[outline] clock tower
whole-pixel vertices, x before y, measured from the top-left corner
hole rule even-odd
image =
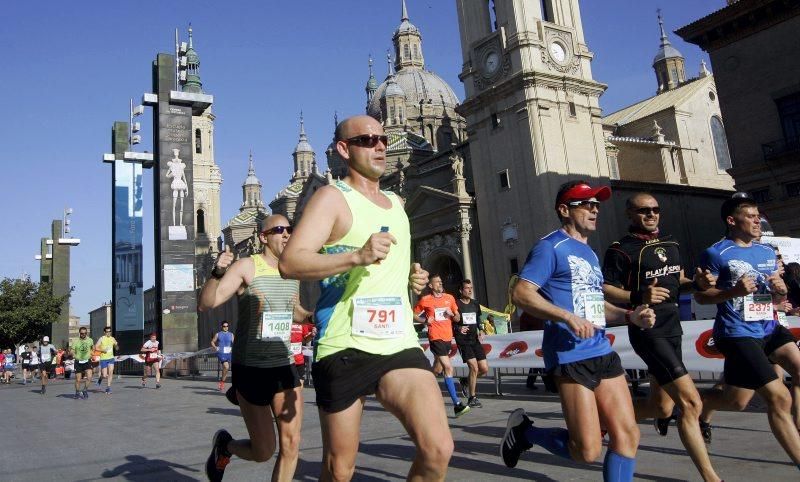
[[[585,42],[578,0],[506,0],[498,1],[456,0],[464,65],[460,77],[465,86],[466,98],[458,110],[466,119],[486,275],[486,283],[490,306],[504,306],[506,302],[506,282],[522,265],[529,250],[536,241],[559,226],[552,201],[560,185],[568,180],[584,179],[592,183],[608,183],[610,170],[605,148],[599,98],[607,86],[592,79],[591,62],[593,56]],[[602,233],[591,241],[596,249],[607,246],[616,227],[611,210],[603,213],[600,224]]]

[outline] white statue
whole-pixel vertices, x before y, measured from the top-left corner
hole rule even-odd
[[[173,197],[172,211],[173,219],[172,226],[183,226],[182,219],[184,198],[188,193],[188,187],[185,172],[186,164],[178,157],[179,153],[179,149],[172,149],[174,158],[167,162],[168,170],[166,174],[167,178],[172,178],[171,186]],[[176,212],[176,202],[179,198],[179,208]]]

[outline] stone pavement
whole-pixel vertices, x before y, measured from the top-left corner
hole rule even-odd
[[[211,380],[164,379],[162,388],[156,391],[151,378],[149,388],[141,389],[138,378],[125,377],[115,381],[113,396],[93,391],[88,400],[72,400],[73,384],[60,380],[51,383],[46,397],[38,394],[38,385],[0,385],[0,481],[89,481],[106,479],[150,482],[205,480],[203,470],[213,432],[224,426],[237,438],[247,435],[237,407],[230,405]],[[600,463],[579,468],[538,448],[523,455],[516,469],[507,469],[498,456],[498,445],[509,411],[524,406],[540,426],[563,426],[558,399],[542,390],[530,391],[524,387],[524,378],[504,379],[505,397],[481,396],[484,407],[450,422],[456,445],[447,478],[454,481],[515,480],[559,481],[568,480],[602,480]],[[748,413],[718,413],[711,454],[718,471],[727,480],[798,480],[798,472],[770,433],[763,407],[755,406]],[[404,480],[414,448],[399,423],[370,398],[366,406],[362,428],[362,442],[354,480],[365,481]],[[657,435],[650,424],[641,424],[642,437],[637,466],[637,480],[699,480],[692,463],[683,450],[674,424],[666,438]],[[316,480],[320,471],[321,441],[313,389],[307,387],[302,447],[296,480]],[[225,481],[268,481],[274,459],[262,465],[234,459],[227,468]],[[488,382],[479,386],[479,392],[489,392],[492,386]],[[453,410],[447,401],[448,414]]]

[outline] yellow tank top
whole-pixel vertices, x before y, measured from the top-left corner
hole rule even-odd
[[[409,221],[399,198],[392,192],[383,192],[392,202],[391,208],[385,209],[376,205],[360,193],[342,181],[337,181],[332,185],[341,191],[352,214],[353,221],[350,230],[334,245],[324,245],[320,252],[328,254],[354,251],[360,249],[372,234],[387,229],[397,240],[398,245],[392,245],[387,258],[380,263],[364,267],[358,267],[320,281],[321,293],[315,312],[318,332],[316,344],[315,361],[344,349],[352,348],[374,354],[384,355],[391,354],[410,348],[419,348],[418,338],[413,326],[413,317],[408,295],[408,281],[411,254]]]

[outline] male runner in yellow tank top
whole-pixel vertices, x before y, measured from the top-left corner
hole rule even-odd
[[[232,355],[232,386],[227,395],[230,401],[239,405],[250,439],[246,440],[234,440],[226,430],[218,430],[214,436],[212,450],[206,464],[206,474],[211,482],[221,481],[225,468],[232,455],[249,461],[264,462],[269,460],[275,451],[274,419],[278,422],[279,454],[272,473],[272,481],[292,481],[298,460],[303,408],[302,386],[289,347],[292,321],[301,322],[310,318],[310,313],[300,306],[298,297],[299,283],[295,280],[282,279],[277,269],[278,259],[293,230],[283,215],[273,215],[259,222],[259,239],[265,247],[263,252],[234,262],[229,247],[220,255],[211,276],[204,285],[200,297],[200,310],[212,309],[224,303],[234,295],[238,295],[238,317]]]
[[[396,194],[380,190],[379,180],[386,168],[387,138],[380,123],[368,116],[356,116],[345,120],[336,127],[335,139],[337,152],[348,163],[349,173],[345,180],[318,189],[307,205],[295,233],[280,259],[280,270],[284,277],[303,280],[321,280],[321,295],[316,307],[317,337],[312,371],[323,439],[322,481],[343,481],[352,479],[359,442],[360,423],[366,395],[375,394],[379,402],[402,422],[415,444],[416,452],[407,480],[443,480],[454,447],[439,389],[417,339],[408,294],[408,287],[419,293],[427,283],[428,275],[418,264],[411,265],[410,227],[401,200]],[[410,278],[405,276],[411,266]]]

